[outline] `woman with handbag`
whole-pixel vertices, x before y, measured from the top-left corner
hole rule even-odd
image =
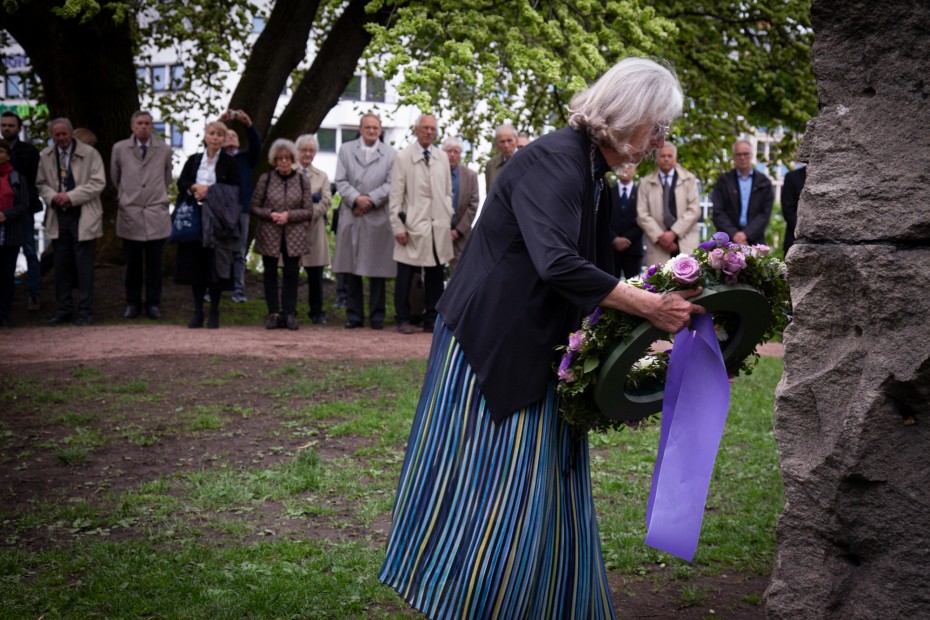
[[[223,122],[215,121],[206,125],[205,150],[189,157],[178,180],[178,200],[176,212],[181,209],[183,203],[196,206],[196,218],[200,218],[202,230],[202,206],[211,187],[216,184],[239,187],[241,183],[238,162],[222,149],[228,132]],[[191,284],[194,303],[194,312],[188,324],[188,328],[199,328],[204,326],[204,294],[209,291],[210,306],[207,327],[212,329],[219,328],[219,306],[222,289],[231,290],[231,272],[226,269],[218,270],[212,244],[206,243],[201,232],[200,239],[178,242],[175,280],[177,284]]]
[[[304,176],[295,170],[294,165],[298,158],[298,150],[291,140],[278,139],[271,146],[268,153],[269,162],[275,169],[265,173],[259,179],[249,208],[259,221],[255,235],[254,250],[262,256],[264,275],[265,296],[268,312],[265,326],[268,330],[283,327],[296,331],[299,327],[296,317],[297,291],[301,255],[307,254],[311,248],[309,232],[313,209],[311,185]],[[279,305],[278,288],[278,268],[279,258],[283,264],[283,280]]]

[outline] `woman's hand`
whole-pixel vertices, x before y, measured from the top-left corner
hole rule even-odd
[[[282,211],[280,212],[272,212],[271,217],[273,222],[278,225],[286,225],[288,221],[289,217],[289,211]]]
[[[615,288],[601,301],[599,305],[617,309],[624,312],[645,318],[661,330],[675,334],[689,324],[691,314],[704,314],[705,308],[691,303],[686,300],[701,293],[703,289],[677,291],[672,293],[656,294],[634,287],[620,281]]]
[[[687,290],[661,294],[650,294],[655,298],[654,303],[655,307],[653,311],[645,315],[650,322],[661,330],[671,333],[676,333],[689,324],[691,314],[702,314],[706,312],[703,307],[690,303],[686,299],[702,293],[702,289]]]
[[[191,186],[191,191],[193,195],[198,202],[203,202],[209,189],[208,185],[201,183],[196,183]]]

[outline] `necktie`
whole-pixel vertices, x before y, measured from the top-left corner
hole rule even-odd
[[[667,229],[671,229],[678,218],[672,212],[670,206],[670,196],[672,191],[671,184],[671,175],[665,175],[662,182],[663,192],[663,222]]]
[[[147,151],[147,145],[143,144],[141,145],[140,146],[142,159],[145,159]]]
[[[58,156],[59,154],[59,192],[67,191],[68,170],[67,151],[59,149]]]
[[[622,191],[620,198],[620,203],[621,209],[626,207],[628,200],[627,190],[625,186],[624,188],[623,186]]]
[[[425,161],[428,166],[430,162],[430,153],[429,149],[424,149],[423,152],[423,156]]]

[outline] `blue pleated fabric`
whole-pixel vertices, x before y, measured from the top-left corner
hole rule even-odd
[[[543,399],[495,424],[490,417],[475,376],[453,336],[440,319],[436,323],[427,374],[408,443],[393,514],[393,526],[379,580],[392,587],[414,607],[431,619],[596,619],[615,618],[604,567],[590,483],[587,437],[574,437],[559,417],[554,382]]]

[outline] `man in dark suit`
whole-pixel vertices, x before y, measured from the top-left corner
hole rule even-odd
[[[786,174],[781,192],[781,203],[783,215],[786,223],[785,237],[783,247],[784,254],[787,255],[789,249],[795,242],[795,230],[797,218],[797,211],[800,194],[803,189],[806,179],[806,166],[801,166]]]
[[[735,168],[721,175],[716,184],[711,197],[713,205],[713,222],[717,230],[726,232],[733,242],[744,245],[763,244],[774,201],[774,191],[771,181],[764,173],[752,168],[752,148],[750,142],[740,139],[733,144],[733,159]]]
[[[628,279],[639,275],[642,269],[643,251],[643,233],[637,223],[637,184],[632,183],[637,164],[629,163],[616,170],[618,181],[615,187],[610,188],[608,195],[611,207],[610,229],[613,236],[612,243],[614,251],[614,275],[619,278]]]

